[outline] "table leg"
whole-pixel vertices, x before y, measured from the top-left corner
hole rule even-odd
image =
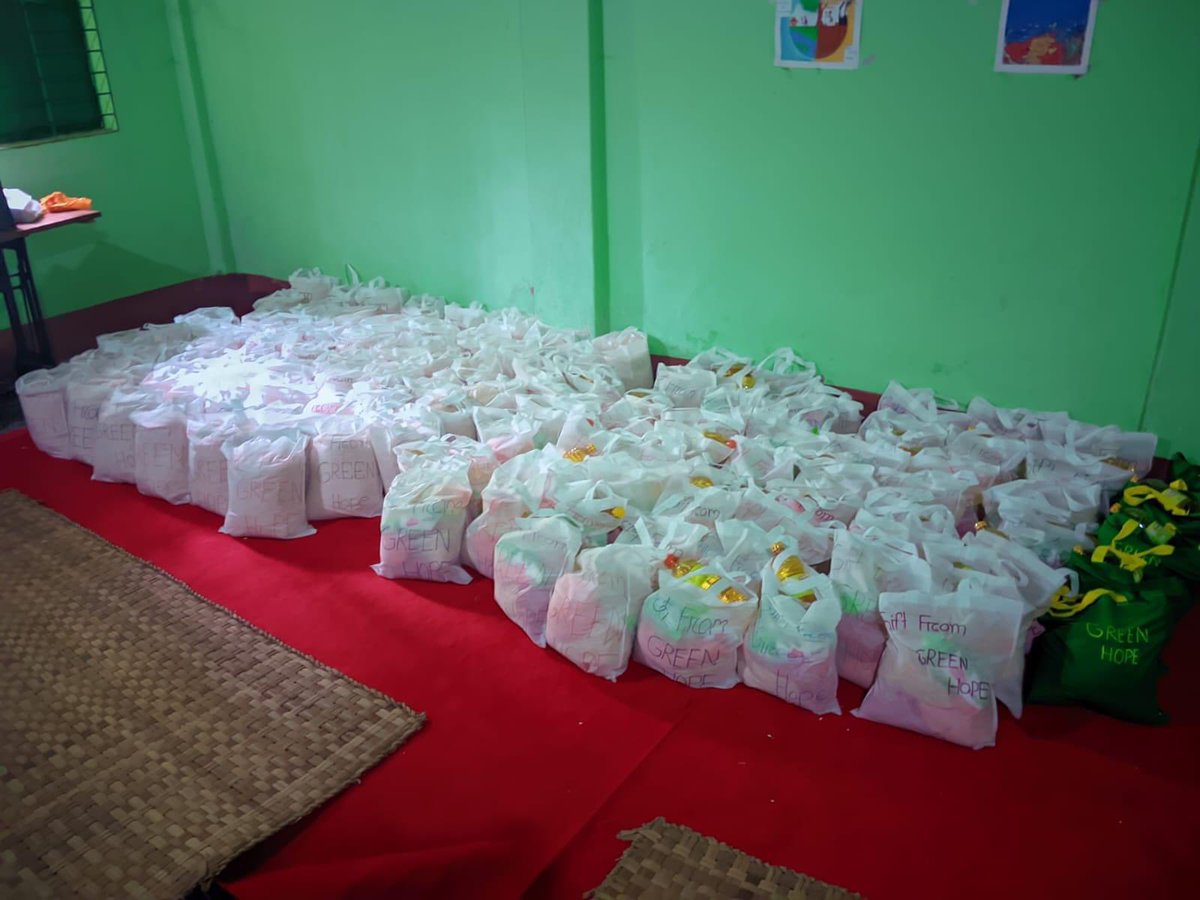
[[[15,351],[14,377],[18,377],[25,372],[30,356],[26,341],[24,329],[17,304],[11,275],[7,266],[7,252],[9,246],[0,246],[0,291],[3,295],[5,309],[9,320]]]
[[[18,279],[24,299],[33,335],[39,365],[50,367],[54,366],[55,362],[28,254],[25,240],[20,240],[15,247],[18,264]]]
[[[5,309],[9,317],[15,352],[15,377],[19,376],[29,371],[54,365],[44,318],[40,306],[24,239],[0,245],[0,291],[4,296]],[[28,331],[22,321],[16,295],[20,291],[26,311]],[[8,266],[7,253],[11,249],[16,259],[16,272],[11,272]]]

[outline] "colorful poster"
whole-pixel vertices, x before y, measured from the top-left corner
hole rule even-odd
[[[857,68],[859,61],[859,45],[862,0],[777,0],[775,19],[775,65],[789,68]]]
[[[1098,0],[1005,0],[1002,10],[995,65],[996,70],[1004,72],[1055,74],[1082,74],[1087,71],[1095,22]]]

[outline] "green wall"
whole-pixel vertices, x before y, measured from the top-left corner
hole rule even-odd
[[[103,217],[92,225],[68,227],[36,236],[27,243],[46,315],[58,314],[210,273],[213,269],[202,225],[199,199],[184,123],[166,7],[158,0],[97,0],[97,13],[119,124],[117,132],[16,148],[0,149],[0,177],[8,187],[19,187],[38,197],[55,190],[92,197]],[[0,329],[9,325],[0,309]]]
[[[677,3],[611,0],[606,5],[612,325],[641,324],[664,351],[685,356],[713,342],[755,355],[784,343],[817,361],[832,382],[880,391],[892,377],[965,401],[978,392],[999,403],[1066,409],[1087,420],[1138,426],[1157,345],[1200,129],[1199,4],[1173,4],[1169,28],[1132,0],[1110,0],[1100,9],[1091,72],[1084,78],[1004,75],[991,71],[1001,2],[870,3],[864,8],[863,67],[856,71],[785,71],[773,67],[768,3],[691,0],[683,16]],[[1168,413],[1158,420],[1165,434],[1176,428]]]
[[[1100,10],[1091,72],[1083,78],[1000,75],[991,71],[1000,1],[866,4],[862,68],[855,72],[784,70],[773,67],[770,0],[495,0],[466,7],[437,0],[163,0],[100,0],[100,16],[122,129],[119,134],[0,152],[5,178],[32,190],[90,191],[106,214],[100,225],[39,237],[35,260],[48,307],[54,313],[224,268],[284,277],[299,264],[341,274],[343,265],[462,301],[520,305],[558,324],[601,329],[639,325],[659,352],[686,355],[715,343],[754,355],[787,343],[818,362],[832,382],[878,391],[893,377],[963,400],[980,393],[999,403],[1066,409],[1083,419],[1158,430],[1169,447],[1200,455],[1200,428],[1188,412],[1199,369],[1187,350],[1200,340],[1200,224],[1184,225],[1200,134],[1200,4],[1174,4],[1168,30],[1133,0],[1108,0]]]
[[[1143,426],[1163,438],[1160,448],[1160,456],[1180,451],[1195,459],[1200,459],[1200,151],[1198,151],[1192,185],[1189,212],[1179,248],[1179,255],[1169,309],[1164,320],[1160,350],[1148,393]]]
[[[469,5],[423,0],[356,0],[336,4],[287,0],[209,0],[189,3],[199,71],[213,147],[212,165],[223,188],[237,269],[284,277],[299,265],[316,265],[339,275],[350,262],[365,276],[379,274],[414,289],[441,293],[453,300],[518,305],[559,324],[591,327],[595,318],[587,4],[570,0],[497,0]]]

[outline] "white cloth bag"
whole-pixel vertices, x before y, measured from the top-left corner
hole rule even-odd
[[[573,566],[582,542],[581,529],[564,516],[551,515],[517,520],[514,529],[500,538],[495,547],[494,576],[496,602],[508,617],[519,626],[538,647],[546,647],[547,619],[551,600],[558,580]]]
[[[630,390],[651,388],[654,380],[648,344],[647,336],[632,326],[621,331],[602,335],[596,338],[592,342],[604,362],[615,370],[626,391]]]
[[[15,387],[25,422],[31,437],[38,449],[51,456],[64,459],[71,458],[70,438],[67,420],[65,392],[68,367],[61,366],[50,370],[34,370],[23,375],[16,380]]]
[[[882,594],[879,606],[888,631],[888,641],[873,685],[855,715],[869,720],[901,727],[976,749],[994,745],[998,719],[994,680],[1020,644],[1020,602],[969,588],[959,592],[934,596],[920,591]]]
[[[345,517],[372,518],[381,514],[383,503],[383,487],[371,438],[370,428],[364,421],[351,417],[321,417],[313,420],[311,427],[313,431],[308,446],[306,498],[307,516],[310,522]]]
[[[739,670],[744,683],[820,715],[841,713],[837,698],[838,676],[836,661],[837,629],[841,616],[840,602],[830,579],[808,568],[796,554],[794,546],[779,553],[762,572],[763,588],[758,616],[743,645]]]
[[[737,584],[718,565],[681,562],[671,574],[661,576],[659,589],[646,600],[639,620],[633,656],[635,660],[689,687],[731,688],[739,682],[737,671],[738,651],[755,616],[758,600],[746,587]]]
[[[468,584],[473,578],[461,565],[463,537],[467,522],[467,512],[472,496],[467,462],[461,461],[415,468],[397,477],[389,489],[384,501],[381,520],[380,562],[372,568],[377,574],[390,579],[408,578],[462,584]]]
[[[93,480],[118,483],[136,483],[136,427],[130,416],[139,409],[151,408],[158,403],[151,394],[140,388],[116,389],[99,410],[93,460]]]
[[[713,372],[705,369],[687,366],[670,366],[660,362],[658,367],[654,387],[656,391],[660,391],[668,397],[674,407],[687,408],[699,408],[705,396],[717,386],[717,377]]]
[[[123,382],[121,378],[96,376],[88,378],[74,379],[67,384],[64,397],[67,405],[67,421],[72,458],[91,466],[94,462],[100,410],[104,403]]]
[[[162,404],[155,408],[137,410],[129,416],[135,427],[135,482],[140,493],[161,498],[176,505],[189,503],[187,416],[182,408],[169,404]]]
[[[655,548],[642,545],[613,544],[608,546],[586,549],[579,554],[577,570],[564,573],[556,583],[549,605],[546,628],[546,643],[588,673],[615,681],[627,668],[643,603],[654,589],[659,553]]]
[[[306,517],[305,494],[307,437],[298,431],[289,429],[281,431],[261,431],[247,437],[230,439],[222,447],[227,460],[229,487],[228,510],[220,531],[233,536],[291,539],[315,534]]]
[[[837,664],[840,676],[864,688],[871,686],[886,640],[886,632],[879,608],[879,596],[886,591],[915,590],[930,591],[932,583],[929,564],[920,557],[916,546],[892,536],[875,532],[860,535],[850,531],[841,531],[836,534],[830,568],[830,577],[836,588],[842,606],[842,616],[838,625]]]
[[[224,518],[228,514],[229,500],[228,461],[223,450],[225,442],[252,430],[252,424],[243,417],[230,415],[215,415],[189,420],[187,428],[189,492],[192,504]]]

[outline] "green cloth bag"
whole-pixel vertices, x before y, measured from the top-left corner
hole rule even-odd
[[[1162,724],[1169,720],[1157,702],[1157,682],[1166,669],[1159,658],[1177,621],[1172,594],[1185,589],[1177,579],[1158,579],[1155,587],[1141,586],[1137,593],[1126,594],[1123,603],[1106,591],[1068,619],[1043,619],[1049,630],[1037,640],[1029,694],[1029,702],[1049,704],[1078,704],[1129,721],[1147,724]]]
[[[1173,467],[1182,474],[1169,483],[1156,480],[1132,481],[1124,486],[1118,498],[1120,508],[1126,512],[1136,509],[1159,514],[1163,521],[1170,521],[1179,535],[1192,547],[1200,543],[1200,497],[1196,496],[1200,488],[1200,470],[1186,461]],[[1176,505],[1182,499],[1183,506]],[[1183,459],[1177,454],[1176,460]]]
[[[1101,562],[1094,562],[1089,555],[1075,551],[1067,557],[1066,566],[1075,571],[1079,577],[1079,591],[1082,596],[1096,589],[1107,589],[1130,598],[1145,590],[1158,590],[1166,597],[1173,621],[1177,623],[1190,608],[1193,602],[1193,598],[1186,584],[1163,568],[1147,568],[1138,573],[1132,573],[1124,569],[1111,557]],[[1040,621],[1047,627],[1065,620],[1046,615]]]
[[[1146,504],[1142,506],[1126,506],[1114,503],[1113,510],[1100,526],[1097,533],[1097,543],[1101,545],[1110,544],[1122,552],[1135,555],[1144,560],[1147,565],[1135,575],[1135,580],[1150,578],[1156,570],[1162,570],[1194,582],[1200,581],[1200,553],[1194,540],[1181,532],[1179,520],[1160,508]],[[1153,548],[1170,545],[1172,551],[1167,555],[1153,555],[1162,552]],[[1132,533],[1122,535],[1129,522],[1134,522]]]
[[[1171,457],[1171,470],[1172,480],[1183,480],[1189,485],[1193,498],[1196,499],[1196,493],[1200,491],[1200,466],[1190,462],[1183,454],[1178,452]]]

